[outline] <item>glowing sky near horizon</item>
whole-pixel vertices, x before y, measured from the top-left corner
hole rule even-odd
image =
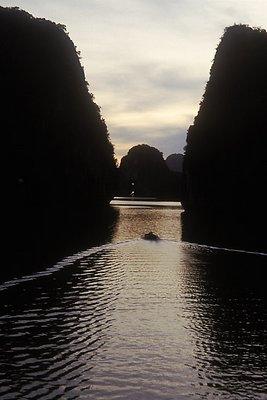
[[[101,109],[101,113],[107,124],[111,140],[115,148],[115,155],[119,160],[133,145],[145,143],[160,149],[165,157],[172,153],[181,153],[185,144],[187,130],[198,111],[216,49],[225,28],[237,22],[267,29],[267,0],[106,0],[3,0],[0,5],[4,7],[18,7],[37,17],[43,18],[66,25],[70,37],[81,54],[81,60],[90,89]]]

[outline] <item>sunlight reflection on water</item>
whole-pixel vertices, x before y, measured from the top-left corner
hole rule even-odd
[[[116,226],[113,236],[113,241],[114,243],[131,239],[141,238],[146,233],[152,231],[157,234],[160,238],[165,239],[180,241],[182,236],[181,229],[181,214],[183,210],[179,207],[167,208],[152,207],[148,208],[136,207],[118,207],[120,215],[119,218],[119,222]]]

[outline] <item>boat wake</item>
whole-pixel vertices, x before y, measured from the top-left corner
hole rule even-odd
[[[64,258],[55,264],[46,268],[43,270],[31,273],[18,278],[13,278],[0,284],[0,292],[9,288],[28,282],[36,280],[40,278],[46,277],[51,275],[69,266],[73,266],[74,263],[79,260],[101,251],[112,248],[115,246],[127,246],[127,245],[135,242],[144,241],[143,238],[138,238],[136,239],[131,239],[120,242],[112,243],[108,243],[103,245],[90,248],[81,252],[78,252],[65,258]],[[247,250],[243,249],[236,249],[224,247],[214,246],[190,242],[180,241],[168,239],[161,239],[159,242],[164,245],[164,242],[173,243],[181,245],[182,247],[194,249],[202,249],[210,251],[219,251],[253,255],[266,257],[267,253]],[[152,244],[156,240],[146,240],[146,242]]]

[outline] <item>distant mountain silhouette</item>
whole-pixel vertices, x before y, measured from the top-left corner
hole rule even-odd
[[[184,160],[185,191],[183,201],[187,217],[194,216],[193,220],[197,220],[198,232],[201,225],[207,225],[208,221],[212,221],[211,232],[215,236],[216,229],[222,240],[226,238],[227,232],[223,233],[223,227],[228,226],[228,234],[232,230],[233,223],[246,233],[252,246],[266,247],[266,240],[260,230],[265,229],[266,217],[266,189],[267,107],[267,34],[265,30],[259,29],[253,29],[245,25],[234,25],[226,29],[217,50],[210,73],[210,77],[197,115],[192,126],[188,129],[187,142]],[[199,217],[204,217],[204,222],[199,221]]]
[[[183,156],[184,155],[175,153],[168,156],[165,161],[168,167],[171,171],[182,173],[183,169]]]
[[[120,195],[129,196],[133,190],[136,197],[137,196],[143,196],[156,197],[162,199],[179,199],[181,195],[180,190],[180,185],[181,175],[175,172],[169,170],[166,164],[161,152],[157,149],[146,144],[142,144],[132,147],[129,151],[127,155],[122,158],[119,169]]]
[[[64,26],[39,18],[35,18],[26,12],[15,8],[0,8],[0,52],[1,56],[0,71],[1,88],[0,99],[2,142],[2,155],[4,178],[2,182],[2,195],[5,202],[5,212],[9,219],[4,229],[11,229],[11,237],[24,235],[27,230],[34,229],[39,230],[50,224],[50,229],[78,221],[82,222],[92,214],[90,207],[100,207],[108,204],[114,193],[116,169],[113,153],[113,147],[110,141],[106,125],[88,87],[79,58],[79,53],[68,35]]]

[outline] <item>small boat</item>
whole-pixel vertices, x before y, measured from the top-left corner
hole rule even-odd
[[[149,240],[156,241],[160,239],[159,236],[158,236],[151,231],[151,232],[145,234],[142,238],[142,239],[147,240]]]

